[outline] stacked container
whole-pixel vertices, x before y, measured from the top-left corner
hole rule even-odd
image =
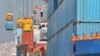
[[[99,28],[100,26],[99,27],[100,23],[100,14],[99,16],[100,12],[100,1],[98,0],[66,0],[58,1],[58,5],[56,9],[54,9],[56,1],[55,3],[54,0],[49,0],[48,3],[48,8],[49,6],[48,11],[48,54],[46,55],[51,56],[70,56],[74,55],[73,50],[73,44],[71,38],[72,40],[72,35],[78,36],[82,37],[84,35],[82,34],[87,34],[90,38],[91,33],[97,34],[96,33],[96,32],[100,32]],[[80,38],[81,40],[84,38]]]
[[[22,34],[22,43],[25,44],[29,45],[33,45],[33,32],[27,32],[23,31]]]
[[[22,28],[17,28],[17,42],[18,40],[17,44],[21,44],[22,42]]]
[[[13,13],[12,12],[8,12],[6,15],[6,22],[5,26],[6,30],[13,30]]]
[[[27,45],[27,53],[29,53],[30,54],[33,50],[32,51],[33,47],[33,43],[34,45],[33,40],[33,29],[32,25],[33,27],[32,17],[28,17],[26,18],[19,18],[17,21],[17,33],[18,45],[23,46],[23,45]]]
[[[33,49],[34,44],[33,39],[34,41],[33,36],[34,36],[33,33],[34,35],[33,28],[33,24],[32,19],[33,21],[32,17],[26,17],[28,18],[24,18],[22,30],[22,44],[24,44],[28,45],[28,53],[30,53],[34,50]]]
[[[22,31],[23,23],[24,19],[22,18],[18,18],[17,21],[17,44],[21,44],[22,42]]]

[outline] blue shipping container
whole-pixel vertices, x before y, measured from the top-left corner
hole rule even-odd
[[[57,7],[54,11],[55,4],[52,3],[57,3],[52,0],[49,0],[48,5],[49,6],[48,10],[49,8],[48,13],[48,54],[46,55],[51,56],[72,56],[73,54],[73,45],[71,40],[72,34],[79,35],[81,38],[82,39],[83,34],[87,34],[89,37],[91,33],[95,33],[94,34],[97,32],[100,32],[99,27],[100,29],[100,0],[62,0],[58,6],[56,5]]]
[[[6,22],[5,26],[6,30],[13,30],[13,21],[6,21]]]
[[[91,54],[91,56],[95,55],[96,56],[100,56],[100,40],[88,40],[84,41],[80,40],[82,41],[78,41],[74,43],[74,46],[76,50],[75,52],[76,56],[81,56],[85,55],[86,56],[90,56]]]
[[[79,20],[84,21],[82,20],[87,21],[100,21],[100,0],[77,0],[77,20]]]
[[[78,23],[78,24],[73,26],[74,28],[73,29],[73,33],[77,36],[78,34],[81,38],[82,40],[83,35],[86,34],[89,36],[91,36],[91,33],[97,34],[95,33],[100,32],[100,28],[99,30],[100,26],[100,23]]]
[[[21,42],[22,44],[22,28],[17,28],[17,36],[16,37],[20,39],[18,39],[20,44]]]

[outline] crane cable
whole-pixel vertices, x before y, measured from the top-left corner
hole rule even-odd
[[[28,0],[28,16],[30,16],[30,9],[29,11],[30,7],[30,0]]]
[[[26,0],[24,0],[22,4],[23,6],[23,19],[25,15],[24,14],[24,1]]]
[[[10,7],[10,0],[8,0],[8,4],[9,12],[11,10]]]
[[[22,16],[22,11],[21,4],[21,0],[19,0],[19,13],[20,17],[22,17],[21,14]]]
[[[20,13],[19,4],[19,0],[18,1],[18,12],[19,12],[18,16],[20,19]]]
[[[26,16],[28,17],[28,0],[26,0],[26,13],[27,15]]]

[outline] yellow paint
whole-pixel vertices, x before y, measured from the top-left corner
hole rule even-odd
[[[24,18],[24,24],[28,24],[33,25],[33,21],[32,23],[33,17],[26,17],[28,18]]]
[[[32,30],[32,25],[30,24],[24,24],[23,29],[23,31],[32,31],[33,29]]]
[[[19,18],[17,21],[17,27],[22,27],[24,22],[24,19],[23,18]]]
[[[31,24],[32,26],[32,19],[25,19],[25,24]]]

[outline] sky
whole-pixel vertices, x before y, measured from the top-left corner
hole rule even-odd
[[[43,3],[42,0],[0,0],[0,43],[4,42],[8,42],[14,40],[15,39],[14,34],[14,33],[16,30],[16,22],[17,18],[23,17],[24,15],[24,17],[28,16],[32,15],[33,7],[34,4],[40,4],[38,5],[43,6],[44,5],[44,1]],[[12,11],[14,16],[13,21],[13,31],[7,30],[5,30],[5,26],[6,20],[5,22],[5,17],[6,13],[10,10]],[[27,16],[27,11],[28,10],[28,14]],[[29,3],[26,2],[28,1]],[[27,9],[25,8],[29,8]],[[24,14],[23,12],[24,10]],[[20,3],[19,4],[19,2],[20,2]],[[10,5],[9,6],[9,4],[10,4]],[[24,8],[24,9],[23,10],[23,8]]]

